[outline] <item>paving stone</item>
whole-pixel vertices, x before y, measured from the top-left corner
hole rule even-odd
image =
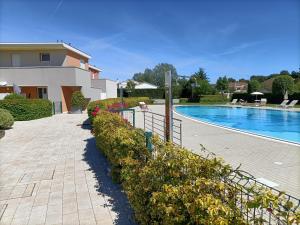
[[[102,195],[114,195],[106,187],[115,186],[99,166],[95,169],[93,165],[108,165],[105,158],[95,146],[95,140],[88,129],[83,129],[77,125],[87,118],[87,114],[77,115],[67,115],[63,114],[37,120],[15,122],[14,128],[8,131],[0,143],[0,206],[6,205],[0,224],[34,225],[45,224],[57,225],[68,224],[72,225],[113,224],[110,212],[113,208],[104,206],[106,202]],[[133,224],[127,218],[128,208],[126,196],[121,198],[114,196],[113,204],[115,209],[119,209],[123,217],[114,218],[115,222],[126,225]],[[99,189],[102,182],[108,182],[103,190]],[[115,192],[117,188],[112,188]]]
[[[79,221],[78,214],[76,213],[70,213],[72,214],[63,215],[63,225],[79,225]]]

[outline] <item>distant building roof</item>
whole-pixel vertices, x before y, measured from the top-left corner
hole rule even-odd
[[[140,82],[133,80],[127,80],[122,82],[121,82],[119,86],[119,87],[126,88],[127,86],[127,82],[129,81],[133,81],[135,84],[135,89],[156,89],[159,87],[153,84],[151,84],[147,82]]]
[[[55,42],[51,43],[0,43],[0,50],[50,50],[63,49],[67,49],[80,55],[86,58],[90,59],[92,57],[91,56],[84,52],[70,45],[63,42]]]
[[[158,87],[158,86],[145,82],[141,82],[137,84],[136,83],[135,89],[157,89]]]

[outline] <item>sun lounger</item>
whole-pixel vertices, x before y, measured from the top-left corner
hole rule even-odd
[[[278,106],[284,108],[285,106],[286,108],[286,106],[289,101],[290,100],[283,100],[285,101],[281,101],[283,102]]]
[[[291,101],[288,105],[287,103],[286,108],[293,108],[298,102],[298,100],[295,100]]]
[[[267,99],[266,98],[262,98],[260,101],[260,104],[258,105],[262,106],[266,106],[267,103]]]
[[[139,106],[142,111],[149,111],[149,109],[146,103],[144,102],[139,102]]]
[[[235,105],[236,104],[238,99],[233,99],[231,103],[229,104]]]

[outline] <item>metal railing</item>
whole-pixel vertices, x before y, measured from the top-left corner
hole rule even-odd
[[[153,134],[157,134],[159,137],[165,141],[165,129],[166,131],[165,124],[165,116],[157,113],[146,111],[143,112],[144,131],[151,131]],[[179,119],[173,118],[172,125],[173,129],[172,142],[177,145],[182,146],[182,121]]]
[[[111,110],[111,112],[119,113],[119,114],[122,118],[126,120],[134,127],[135,127],[135,109],[120,109],[116,110]]]
[[[247,224],[287,225],[298,224],[296,223],[291,223],[284,219],[282,215],[281,216],[277,215],[283,212],[289,213],[298,211],[300,208],[300,199],[293,196],[285,193],[256,180],[254,176],[247,172],[238,168],[231,171],[231,172],[228,176],[224,177],[223,182],[232,187],[235,191],[234,199],[234,203],[239,214],[246,220]],[[255,199],[255,194],[259,194],[260,190],[265,191],[269,191],[275,196],[280,196],[281,201],[276,207],[272,201],[268,202],[268,207],[263,208],[258,206],[258,208],[254,207],[252,208],[248,207],[248,203]],[[197,155],[204,159],[211,159],[217,156],[215,154],[208,151],[202,146],[202,152],[208,152],[206,157],[196,154]],[[223,195],[225,200],[225,196],[229,194],[225,188]],[[294,205],[289,209],[287,209],[286,203]]]
[[[233,197],[233,201],[236,207],[236,213],[242,216],[248,224],[289,225],[295,224],[297,223],[288,222],[288,214],[300,210],[300,199],[299,199],[260,182],[252,175],[238,168],[233,170],[232,170],[230,174],[222,179],[224,183],[234,189],[236,194]],[[143,116],[145,136],[145,144],[151,152],[152,146],[152,138],[151,134],[157,134],[161,139],[165,141],[165,116],[160,114],[146,111],[147,112],[143,112]],[[275,205],[273,200],[268,203],[268,207],[255,207],[251,208],[248,204],[256,198],[256,194],[259,194],[260,190],[269,191],[275,196],[279,196],[280,201],[278,205]],[[182,121],[174,118],[173,121],[173,143],[182,147]],[[212,159],[216,155],[208,151],[202,146],[202,151],[208,153],[206,156],[196,154],[203,159]],[[222,194],[224,201],[230,199],[230,191],[225,189],[223,194]],[[287,205],[293,206],[289,209],[287,207]],[[282,216],[286,212],[286,217]]]
[[[299,209],[300,205],[300,200],[290,195],[268,186],[258,181],[250,174],[244,171],[239,170],[237,171],[233,171],[230,176],[225,178],[224,182],[234,188],[235,192],[237,193],[234,197],[234,202],[242,217],[246,220],[247,224],[260,224],[279,225],[296,224],[294,223],[289,223],[287,217],[286,219],[281,215],[277,215],[283,212],[290,213],[295,212]],[[259,190],[270,191],[274,196],[278,197],[282,200],[276,207],[273,201],[270,201],[267,205],[267,207],[256,207],[250,208],[248,204],[256,198],[255,193],[259,194]],[[286,208],[286,203],[289,202],[288,204],[294,204],[290,209]]]

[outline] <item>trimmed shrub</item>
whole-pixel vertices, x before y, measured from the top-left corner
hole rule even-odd
[[[12,93],[4,97],[5,100],[14,99],[25,99],[27,98],[22,95],[14,93]]]
[[[2,108],[8,110],[12,115],[16,121],[23,121],[37,119],[45,117],[48,117],[52,115],[52,104],[49,100],[39,99],[13,99],[11,100],[0,100],[0,108]]]
[[[188,98],[180,98],[180,103],[188,103]]]
[[[241,225],[247,224],[240,210],[240,203],[244,209],[250,212],[254,209],[269,210],[270,203],[275,209],[280,204],[289,207],[281,208],[280,212],[274,210],[272,211],[278,218],[291,224],[300,220],[299,212],[292,212],[293,205],[268,191],[260,190],[255,187],[243,191],[251,192],[252,199],[244,198],[242,202],[236,204],[241,194],[240,190],[230,182],[231,167],[224,164],[222,160],[214,157],[202,157],[182,148],[169,143],[165,144],[155,136],[153,140],[153,153],[148,152],[145,145],[145,137],[142,130],[134,128],[118,114],[105,111],[100,111],[94,119],[94,132],[97,146],[104,154],[111,164],[113,178],[117,181],[121,182],[130,203],[134,211],[137,222],[142,225],[155,224],[170,224],[174,225],[189,224],[222,224]],[[256,224],[261,224],[260,217],[252,222]]]
[[[155,89],[135,89],[129,90],[127,89],[123,89],[123,96],[126,97],[142,97],[146,96],[150,98],[151,99],[165,99],[165,89],[163,88],[159,88]],[[173,86],[172,88],[172,92],[173,98],[180,98],[180,97],[182,93],[182,88],[179,86]],[[118,89],[118,96],[120,96],[120,89]]]
[[[72,93],[71,104],[73,106],[77,107],[84,108],[84,107],[86,104],[86,100],[84,96],[81,91],[76,91]]]
[[[109,106],[113,106],[112,105],[117,103],[121,103],[121,98],[108,98],[110,99],[99,100],[90,102],[87,108],[88,110],[88,115],[91,120],[92,120],[92,112],[95,108],[97,105],[100,109],[105,110],[107,110]],[[132,97],[130,98],[123,98],[125,108],[131,108],[137,106],[139,102],[144,102],[147,104],[149,104],[153,102],[147,97]]]
[[[14,123],[14,119],[13,117],[8,110],[4,109],[1,109],[0,107],[0,129],[6,129],[11,128]]]
[[[164,99],[165,95],[165,90],[161,88],[157,88],[159,89],[136,89],[129,91],[131,92],[126,92],[128,93],[128,97],[141,97],[146,96],[150,98],[151,99]]]

